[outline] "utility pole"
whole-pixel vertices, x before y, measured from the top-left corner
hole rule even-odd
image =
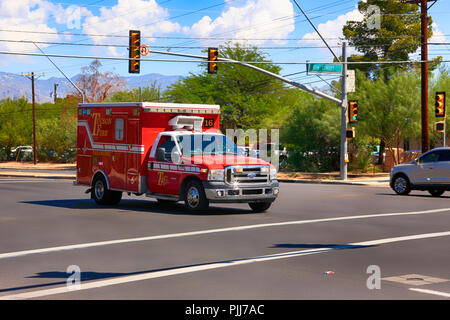
[[[342,57],[343,61],[342,72],[342,94],[341,96],[342,102],[340,106],[341,108],[341,123],[340,146],[340,180],[347,180],[347,164],[348,160],[347,147],[346,133],[347,125],[347,43],[344,41],[342,45]]]
[[[36,121],[35,100],[35,86],[34,81],[35,83],[35,77],[44,76],[43,74],[39,75],[35,75],[33,71],[29,74],[22,75],[30,78],[32,86],[32,104],[33,124],[33,161],[35,166],[37,163],[37,159],[36,138]]]
[[[428,48],[427,44],[428,40],[428,25],[427,4],[427,0],[420,0],[421,14],[421,61],[422,59],[421,68],[421,109],[422,131],[422,153],[426,152],[430,149],[429,140],[429,124],[428,101]]]
[[[56,83],[54,83],[54,104],[56,104],[57,98],[57,90],[58,84]]]

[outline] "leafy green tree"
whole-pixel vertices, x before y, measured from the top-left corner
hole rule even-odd
[[[258,127],[266,117],[270,117],[279,111],[277,94],[284,88],[281,82],[261,73],[239,65],[227,63],[218,63],[218,74],[207,74],[206,66],[202,66],[204,71],[198,74],[193,74],[169,87],[165,94],[165,99],[179,103],[192,103],[215,104],[221,105],[222,120],[222,128],[240,128],[245,129]],[[229,43],[219,48],[219,56],[236,60],[262,62],[267,61],[267,57],[255,47],[248,47],[237,44],[233,46]],[[265,64],[258,64],[258,66],[277,74],[282,70],[277,66],[269,62]]]
[[[118,91],[112,94],[106,101],[113,102],[128,102],[147,101],[156,102],[161,100],[161,88],[154,82],[149,85],[149,86],[142,88],[141,87],[130,90],[122,91]]]
[[[350,45],[356,47],[357,51],[363,53],[352,55],[348,61],[389,61],[400,60],[404,61],[409,60],[409,55],[416,52],[420,45],[421,41],[421,25],[420,8],[418,5],[396,0],[369,0],[358,2],[358,9],[364,16],[363,21],[348,21],[343,28],[343,33]],[[409,67],[407,65],[395,64],[390,65],[382,64],[361,64],[350,68],[356,68],[362,71],[384,71],[376,74],[384,76],[386,79],[395,72],[393,69]],[[428,36],[432,37],[432,17],[428,18]],[[374,6],[379,9],[379,16],[376,16],[377,12],[373,11]],[[373,77],[374,73],[368,72],[367,77]],[[379,21],[379,27],[376,25]]]
[[[76,130],[77,122],[75,117],[58,116],[60,117],[51,117],[39,119],[37,122],[37,138],[39,161],[58,161],[62,159],[66,153],[72,151],[76,146]]]
[[[26,98],[12,99],[9,98],[0,100],[0,151],[5,159],[9,157],[12,149],[20,145],[30,145],[32,141],[32,109]]]
[[[291,106],[292,110],[284,125],[284,129],[281,132],[281,139],[292,151],[289,161],[291,166],[298,170],[305,171],[331,171],[338,170],[339,166],[339,154],[340,124],[340,110],[335,104],[325,100],[317,98],[309,94],[297,90],[297,101]]]
[[[420,136],[420,79],[415,73],[405,72],[394,74],[388,81],[383,78],[378,78],[375,81],[365,78],[359,71],[357,74],[358,88],[357,92],[350,95],[350,99],[356,99],[360,100],[358,116],[359,120],[357,127],[358,132],[373,138],[377,137],[385,141],[388,150],[391,154],[395,163],[399,163],[399,154],[393,151],[403,146],[402,143],[405,139],[418,139]]]
[[[350,45],[355,47],[361,54],[355,54],[350,56],[348,61],[361,62],[367,61],[371,62],[406,61],[410,60],[409,55],[416,52],[420,46],[421,42],[421,23],[420,8],[417,4],[413,4],[396,0],[369,0],[358,2],[358,9],[364,16],[363,21],[348,21],[343,28],[343,33]],[[400,70],[407,70],[417,72],[420,70],[420,65],[406,64],[357,64],[348,66],[352,69],[357,69],[364,72],[367,79],[376,80],[382,77],[386,82]],[[434,63],[429,65],[430,71],[436,69],[443,57],[437,57]],[[431,37],[433,33],[432,28],[433,19],[429,16],[428,21],[428,37]],[[379,135],[381,148],[380,155],[384,153],[387,141]],[[376,11],[372,10],[376,7]],[[380,157],[380,161],[384,160]]]
[[[76,144],[76,118],[77,100],[74,96],[69,98],[59,99],[56,104],[48,103],[36,104],[36,132],[38,157],[39,161],[56,160],[60,161],[62,157],[66,154],[68,150],[72,150],[72,154]],[[2,160],[8,160],[11,153],[11,149],[21,145],[32,145],[33,138],[32,135],[32,107],[24,97],[17,99],[5,99],[0,101],[0,152]]]
[[[431,78],[429,84],[429,116],[430,124],[429,122],[430,134],[430,147],[438,147],[443,145],[443,134],[433,130],[435,122],[444,120],[441,118],[435,118],[435,93],[443,91],[447,93],[447,99],[446,112],[448,116],[450,109],[450,98],[450,72],[449,67],[441,66],[438,71]],[[449,137],[450,131],[448,120],[447,122],[446,127],[446,137]],[[449,139],[447,138],[446,145],[449,146]]]

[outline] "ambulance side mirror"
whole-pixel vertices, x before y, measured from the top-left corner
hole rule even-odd
[[[165,158],[165,148],[158,148],[156,154],[156,160],[159,161],[163,161],[167,160]]]

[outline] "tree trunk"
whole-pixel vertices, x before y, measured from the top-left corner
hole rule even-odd
[[[380,148],[378,162],[377,164],[381,165],[382,163],[383,165],[384,160],[385,144],[385,140],[382,138],[380,141]]]

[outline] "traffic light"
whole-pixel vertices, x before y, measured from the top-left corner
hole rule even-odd
[[[217,61],[218,57],[218,49],[216,48],[208,48],[208,61]],[[208,73],[211,74],[216,74],[217,72],[218,66],[216,62],[208,62]]]
[[[132,59],[138,59],[136,60],[129,60],[129,73],[139,73],[140,71],[140,31],[136,30],[130,30],[129,33],[129,58]]]
[[[435,108],[436,106],[435,112],[435,116],[438,117],[445,118],[445,96],[446,96],[445,92],[436,92],[435,101]]]
[[[354,128],[349,128],[351,129],[346,129],[346,139],[353,139],[355,137],[355,133]]]
[[[436,132],[440,132],[443,133],[445,129],[444,121],[439,121],[441,122],[436,122],[435,125],[435,130]]]
[[[348,122],[351,123],[356,123],[358,120],[358,101],[356,100],[350,100],[348,103]]]

